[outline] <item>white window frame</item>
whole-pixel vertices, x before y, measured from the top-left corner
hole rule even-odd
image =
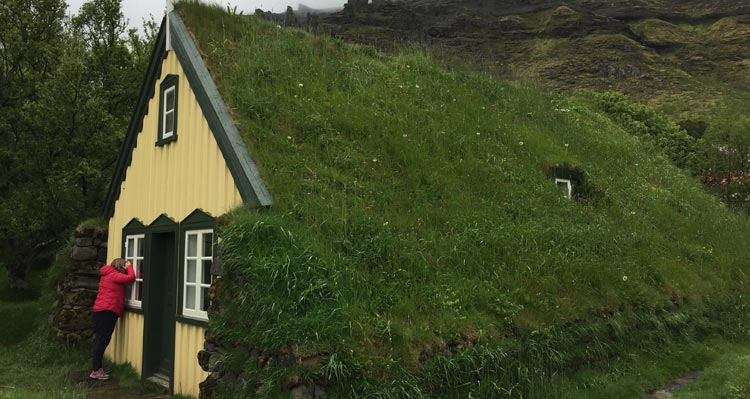
[[[173,119],[172,130],[166,132],[167,126],[166,122],[168,114],[171,114],[174,119],[177,102],[176,93],[176,85],[172,85],[163,90],[163,97],[162,120],[162,127],[161,138],[166,139],[172,137],[174,134],[174,127],[177,121]],[[168,103],[167,98],[170,93],[173,93],[174,97],[172,107],[171,109],[167,109],[167,105]]]
[[[571,180],[567,179],[555,178],[555,184],[558,188],[560,183],[564,183],[566,185],[567,191],[563,191],[564,196],[569,199],[572,199],[572,185]]]
[[[210,300],[203,296],[203,288],[209,288],[211,285],[211,280],[207,283],[202,280],[204,273],[203,269],[205,260],[210,260],[213,265],[213,254],[207,257],[203,252],[203,236],[210,233],[213,247],[214,229],[200,229],[198,230],[189,230],[185,232],[184,261],[183,267],[182,288],[183,293],[182,298],[182,314],[183,316],[204,321],[208,321],[208,316],[207,311],[201,310],[203,302]],[[196,260],[195,277],[195,282],[188,282],[188,260]],[[195,287],[195,296],[194,309],[187,307],[187,295],[188,287]],[[196,241],[196,252],[195,256],[188,256],[188,243],[191,236],[197,236]]]
[[[141,293],[143,289],[142,265],[144,260],[144,256],[138,256],[139,246],[139,239],[145,247],[145,234],[136,234],[134,235],[127,235],[125,238],[125,249],[124,258],[126,261],[130,261],[133,266],[136,278],[134,283],[130,284],[130,295],[126,299],[127,305],[134,308],[142,308],[142,298],[139,300],[135,298],[138,291],[137,287],[141,285]],[[129,245],[132,239],[134,243],[133,254],[132,256],[128,256],[129,252]]]

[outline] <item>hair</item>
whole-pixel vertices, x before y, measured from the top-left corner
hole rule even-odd
[[[126,260],[122,258],[117,258],[112,261],[111,266],[118,270],[119,271],[125,271]]]

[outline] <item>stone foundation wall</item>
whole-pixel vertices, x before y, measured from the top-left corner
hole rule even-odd
[[[78,343],[90,341],[94,334],[94,324],[91,309],[97,294],[99,279],[99,268],[106,264],[107,256],[107,241],[108,233],[106,229],[88,227],[77,229],[74,234],[75,239],[72,247],[66,276],[56,284],[57,300],[53,306],[52,321],[52,335],[54,339],[68,343]]]

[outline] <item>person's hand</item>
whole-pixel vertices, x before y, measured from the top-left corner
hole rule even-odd
[[[126,261],[125,267],[132,267],[132,265],[131,261]]]

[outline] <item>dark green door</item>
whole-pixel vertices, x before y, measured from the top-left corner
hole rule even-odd
[[[147,291],[148,295],[144,300],[145,312],[144,333],[144,378],[156,374],[161,374],[171,380],[173,372],[175,311],[176,301],[176,249],[176,231],[169,232],[155,232],[150,234],[150,255],[144,283],[147,283]]]

